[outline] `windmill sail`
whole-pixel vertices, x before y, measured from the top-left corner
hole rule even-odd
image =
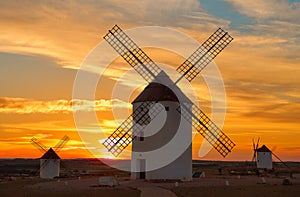
[[[257,162],[257,152],[259,144],[260,138],[258,138],[256,145],[254,139],[252,139],[253,144],[253,148],[254,154],[253,155],[252,162],[258,163]]]
[[[47,147],[41,143],[34,137],[30,140],[31,145],[32,144],[41,151],[44,152],[48,151],[47,150]]]
[[[54,148],[55,153],[56,152],[60,151],[63,147],[70,139],[66,134],[64,137],[63,135],[63,137],[57,144]]]
[[[155,79],[158,74],[162,71],[147,55],[144,51],[137,46],[130,37],[123,32],[121,28],[116,25],[104,36],[104,38],[122,57],[149,83]]]
[[[190,83],[216,56],[234,39],[228,34],[228,33],[223,30],[224,29],[219,28],[188,58],[177,68],[178,73],[179,71]]]
[[[156,103],[154,102],[143,102],[139,108],[147,108],[151,106],[151,110],[145,110],[135,114],[130,115],[125,121],[123,121],[121,125],[104,141],[103,144],[114,156],[118,156],[132,141],[135,137],[139,135],[140,132],[144,130],[144,129],[147,125],[148,121],[147,115],[152,116],[153,118],[157,116],[164,108],[160,105],[158,105],[150,106]],[[133,134],[133,127],[135,127],[134,131],[135,131]],[[135,123],[139,123],[137,124],[133,124],[133,120]]]
[[[195,105],[192,106],[191,110],[186,106],[183,104],[177,108],[177,112],[178,110],[186,120],[188,120],[192,119],[192,126],[217,150],[223,157],[227,157],[228,152],[229,154],[235,145],[229,138],[230,137],[226,136],[218,126],[211,121],[208,116],[207,116]]]
[[[116,24],[103,38],[149,83],[156,79],[157,75],[163,71],[138,47]],[[177,87],[177,83],[185,76],[190,82],[196,77],[198,73],[208,65],[233,39],[227,32],[219,28],[214,34],[210,36],[206,42],[201,46],[177,69],[182,75],[178,80],[169,87],[172,90]],[[103,142],[104,146],[116,156],[120,154],[131,142],[130,133],[133,127],[132,122],[133,115],[131,115]],[[209,120],[211,127],[205,127],[206,122],[202,124],[202,132],[200,134],[208,130],[218,131],[218,135],[211,135],[212,131],[208,132],[207,136],[213,139],[216,138],[221,138],[221,140],[215,140],[216,148],[224,157],[229,153],[234,146],[234,143],[219,129]],[[188,114],[200,123],[203,120],[198,118],[198,115],[204,115],[207,117],[200,109],[195,111],[189,111],[186,109]],[[155,117],[162,111],[158,110],[152,110],[153,112],[152,116]],[[140,113],[140,119],[144,118],[149,113]],[[149,109],[151,104],[145,103],[147,109]],[[138,131],[139,132],[143,131],[144,127],[140,127]],[[193,114],[194,112],[198,112],[200,110],[201,114]],[[136,111],[144,111],[139,109],[141,106]],[[213,143],[212,139],[209,143]],[[228,144],[225,143],[229,140]]]
[[[252,139],[253,147],[253,153],[252,162],[256,161],[256,152],[257,154],[256,150],[257,150],[255,146],[254,138]]]

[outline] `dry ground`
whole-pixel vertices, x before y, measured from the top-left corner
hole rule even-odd
[[[28,196],[32,197],[37,196],[49,197],[58,196],[103,196],[116,197],[121,196],[136,197],[141,196],[141,191],[148,191],[151,195],[149,196],[159,197],[172,192],[178,196],[184,197],[201,196],[241,196],[245,197],[249,196],[253,197],[268,196],[282,196],[286,197],[295,196],[300,196],[300,163],[294,162],[289,163],[291,170],[287,171],[282,164],[276,162],[276,172],[273,172],[264,178],[267,183],[263,184],[262,178],[255,175],[249,175],[248,171],[254,167],[248,162],[233,162],[199,161],[194,161],[193,166],[193,171],[204,171],[207,177],[195,179],[191,182],[179,182],[177,187],[175,187],[175,182],[130,180],[128,177],[129,173],[116,170],[104,165],[100,160],[92,159],[64,160],[65,167],[62,171],[62,177],[74,177],[72,178],[62,178],[50,180],[44,180],[37,178],[30,178],[38,167],[38,160],[32,160],[16,159],[14,160],[0,160],[0,197],[5,196]],[[98,186],[98,177],[102,176],[119,176],[118,180],[120,185],[113,188],[101,187]],[[294,172],[297,177],[291,180],[294,185],[282,185],[284,177],[289,175],[289,171]],[[223,167],[222,175],[219,175],[218,168]],[[9,177],[16,177],[8,181]],[[159,191],[161,187],[165,193]],[[228,187],[224,184],[228,182]],[[76,178],[80,175],[81,179]],[[235,175],[231,173],[233,170]]]
[[[260,197],[264,196],[277,197],[299,197],[300,195],[300,185],[296,186],[294,185],[290,186],[274,185],[254,185],[250,186],[223,186],[201,187],[189,187],[173,188],[172,191],[179,197],[188,197],[219,196],[242,197]]]
[[[7,183],[0,184],[0,196],[12,196],[16,197],[20,196],[21,197],[26,196],[31,197],[40,196],[47,197],[51,197],[56,196],[54,197],[83,196],[99,196],[120,197],[118,196],[139,197],[140,195],[140,191],[135,189],[129,188],[108,188],[92,187],[97,183],[93,178],[87,181],[77,180],[66,180],[58,182],[56,181],[44,181],[40,179],[34,180],[19,180]],[[93,184],[89,184],[90,181]]]
[[[114,188],[102,187],[98,187],[98,179],[94,177],[88,177],[80,179],[76,178],[70,179],[48,180],[42,180],[37,178],[33,179],[11,181],[9,182],[0,184],[0,196],[41,196],[45,197],[50,196],[101,196],[118,197],[116,196],[136,197],[141,195],[140,190],[143,188],[163,188],[171,191],[181,197],[204,196],[241,196],[245,197],[250,196],[282,196],[286,197],[295,196],[300,196],[300,179],[291,179],[293,185],[282,185],[283,178],[265,177],[266,183],[262,185],[262,181],[261,177],[253,176],[212,176],[204,178],[195,179],[191,182],[179,182],[176,188],[174,182],[165,182],[138,181],[130,180],[127,178],[119,178],[120,185]],[[225,186],[225,181],[228,181],[229,185]]]

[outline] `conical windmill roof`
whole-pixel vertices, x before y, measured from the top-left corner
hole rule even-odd
[[[151,101],[171,101],[178,102],[178,99],[174,93],[166,86],[158,83],[153,82],[149,84],[143,91],[133,102],[134,103],[138,102]]]
[[[164,71],[160,72],[157,77],[161,82],[162,80],[163,84],[159,83],[158,84],[158,80],[155,80],[148,85],[139,95],[132,103],[150,101],[169,101],[180,102],[178,101],[191,103],[191,102],[180,89],[176,86],[173,88],[173,92],[169,87],[168,89],[167,85],[171,85],[173,84],[172,80],[168,77]]]
[[[271,152],[264,144],[262,147],[257,149],[257,152]]]
[[[42,159],[61,159],[55,152],[51,147],[41,158]]]

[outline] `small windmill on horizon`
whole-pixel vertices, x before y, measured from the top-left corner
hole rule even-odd
[[[49,179],[51,179],[55,177],[58,177],[60,172],[61,159],[57,154],[64,146],[69,140],[70,138],[66,135],[52,148],[53,147],[48,148],[40,142],[34,137],[30,140],[31,145],[32,144],[37,148],[44,153],[41,157],[40,160],[40,166],[39,170],[40,178]]]
[[[255,144],[254,139],[252,140],[253,144],[253,153],[252,162],[255,162],[257,168],[260,169],[272,169],[273,167],[272,155],[272,151],[268,148],[266,147],[268,146],[262,145],[259,149],[259,143],[260,139],[259,137],[257,141]]]
[[[266,169],[270,170],[273,169],[273,161],[272,156],[273,156],[277,159],[284,165],[288,168],[290,169],[291,168],[274,153],[274,150],[276,146],[271,149],[273,150],[270,150],[266,145],[262,145],[259,149],[259,143],[260,139],[259,137],[256,143],[255,143],[254,139],[252,139],[253,147],[253,153],[252,162],[255,162],[257,168],[260,169]]]

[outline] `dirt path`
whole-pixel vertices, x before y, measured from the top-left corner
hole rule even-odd
[[[174,193],[168,190],[162,188],[156,187],[141,187],[137,189],[141,191],[141,197],[151,197],[155,196],[160,197],[158,196],[169,197],[177,197]]]

